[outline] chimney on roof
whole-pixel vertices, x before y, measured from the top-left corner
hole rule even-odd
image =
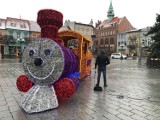
[[[93,21],[92,18],[89,24],[92,25],[93,25]]]
[[[101,23],[101,21],[99,19],[95,25],[96,29]]]

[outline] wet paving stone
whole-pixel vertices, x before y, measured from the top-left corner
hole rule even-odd
[[[111,64],[107,66],[107,79],[108,87],[101,92],[97,92],[93,91],[97,76],[95,73],[94,64],[94,58],[92,64],[92,73],[89,79],[85,81],[81,81],[79,86],[76,92],[72,97],[68,99],[63,101],[59,101],[59,107],[53,110],[48,111],[40,113],[32,114],[28,114],[23,111],[20,106],[21,99],[24,93],[19,92],[16,86],[16,81],[18,77],[24,73],[23,69],[22,64],[15,59],[11,60],[0,60],[0,120],[160,120],[160,79],[160,69],[150,69],[145,66],[138,66],[136,60],[122,60],[124,61],[116,60],[111,60]],[[100,85],[103,86],[103,77],[101,77]]]

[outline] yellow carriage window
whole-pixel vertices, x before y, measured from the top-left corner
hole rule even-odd
[[[74,49],[78,47],[78,40],[76,39],[70,39],[72,40],[68,40],[68,48]]]

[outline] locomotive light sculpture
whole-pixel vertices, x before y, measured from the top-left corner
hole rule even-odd
[[[38,16],[37,21],[41,28],[41,37],[30,43],[28,45],[23,52],[22,62],[24,69],[26,75],[22,75],[17,78],[17,87],[21,92],[26,92],[23,97],[21,103],[22,108],[28,113],[33,113],[40,112],[55,108],[58,106],[58,101],[57,97],[60,98],[67,98],[72,96],[76,90],[79,84],[79,80],[84,79],[90,74],[92,54],[88,52],[88,47],[91,40],[85,37],[78,33],[72,31],[68,31],[58,32],[59,28],[62,26],[63,18],[63,14],[55,10],[49,9],[43,9],[38,12]],[[73,39],[78,38],[78,46],[77,50],[70,50],[67,44],[69,39]],[[83,43],[85,43],[84,46],[84,51],[83,48]]]

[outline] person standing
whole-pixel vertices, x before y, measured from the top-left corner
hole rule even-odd
[[[104,87],[107,87],[106,74],[106,65],[110,64],[110,61],[107,55],[106,56],[104,51],[101,51],[100,55],[97,56],[95,64],[95,69],[96,69],[98,65],[98,73],[97,82],[96,86],[99,86],[100,82],[101,72],[103,73],[104,85]]]

